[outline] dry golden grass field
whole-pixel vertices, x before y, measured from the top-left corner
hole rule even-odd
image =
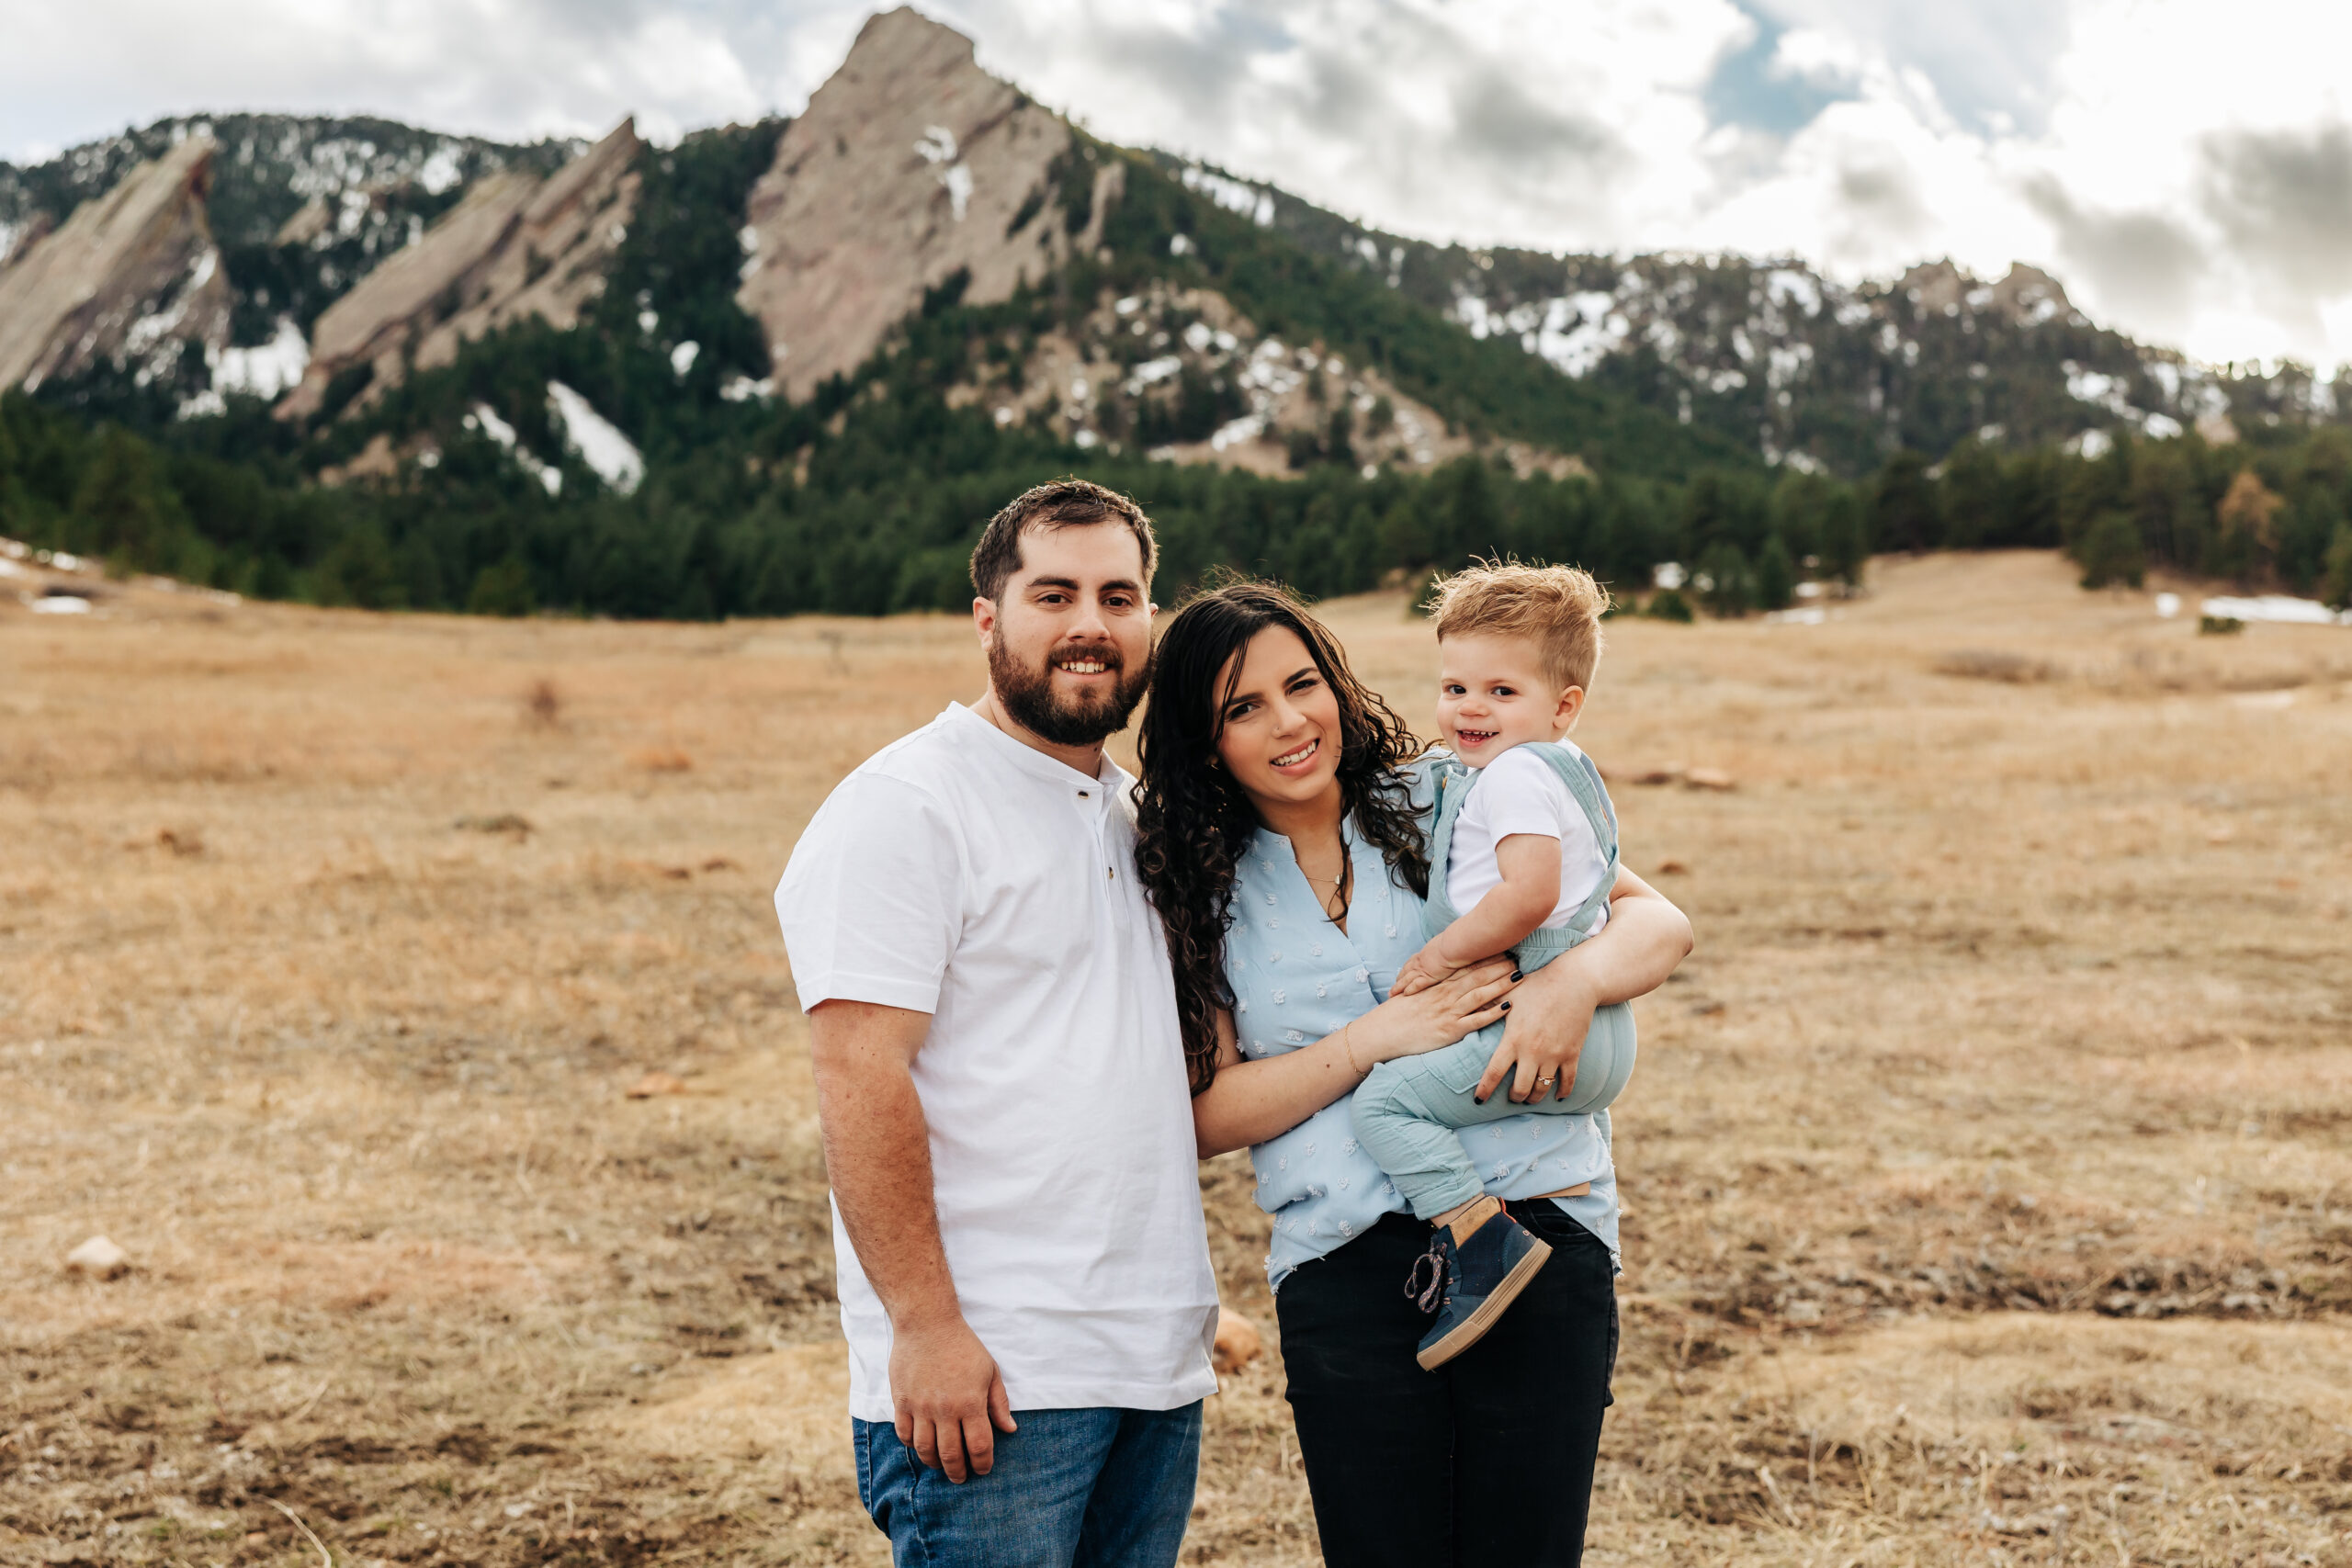
[[[806,1039],[768,897],[801,824],[855,761],[980,684],[968,628],[946,618],[677,626],[365,615],[128,592],[74,621],[0,607],[0,1562],[883,1563],[850,1478]],[[1626,1203],[1625,1340],[1591,1532],[1596,1564],[2347,1563],[2352,1544],[2352,632],[2260,625],[2227,639],[2154,616],[2144,595],[2083,594],[2056,558],[2023,554],[1880,562],[1871,592],[1824,625],[1618,623],[1582,739],[1615,777],[1629,859],[1693,915],[1699,952],[1641,1013],[1646,1052],[1617,1123]],[[1275,1350],[1213,1400],[1190,1562],[1289,1565],[1317,1555]],[[1364,673],[1425,722],[1434,646],[1392,597],[1328,607]],[[1203,1172],[1226,1300],[1272,1328],[1243,1164]],[[120,1278],[68,1272],[66,1253],[101,1233],[130,1254]],[[1729,791],[1634,782],[1678,765],[1729,773]],[[649,1071],[675,1074],[684,1093],[624,1098]]]

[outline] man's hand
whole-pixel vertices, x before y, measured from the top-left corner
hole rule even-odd
[[[1017,1431],[1004,1382],[989,1352],[960,1314],[931,1325],[895,1326],[889,1370],[896,1433],[926,1467],[942,1470],[953,1483],[990,1472],[996,1431]]]
[[[1456,973],[1461,966],[1450,964],[1439,953],[1442,935],[1427,943],[1400,967],[1390,992],[1392,997],[1409,997],[1438,984]]]
[[[954,1483],[990,1472],[995,1429],[1014,1430],[1005,1385],[991,1357],[961,1314],[939,1230],[925,1118],[910,1074],[931,1025],[930,1015],[876,1004],[827,999],[811,1011],[811,1052],[827,1168],[856,1258],[892,1322],[893,1340],[889,1371],[896,1430],[925,1466],[943,1470]]]

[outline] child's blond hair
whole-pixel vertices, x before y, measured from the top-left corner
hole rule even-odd
[[[1438,638],[1469,635],[1499,635],[1533,640],[1546,674],[1559,685],[1589,688],[1603,646],[1600,620],[1611,605],[1609,592],[1581,569],[1485,559],[1437,581],[1431,611]]]

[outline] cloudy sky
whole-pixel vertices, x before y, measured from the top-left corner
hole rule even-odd
[[[2325,367],[2352,359],[2352,6],[2338,0],[926,0],[921,8],[976,38],[982,63],[1113,140],[1193,152],[1383,227],[1431,238],[1591,250],[1727,250],[1798,255],[1851,279],[1947,254],[1983,274],[2021,258],[2050,268],[2098,319],[2211,360],[2294,356]],[[835,0],[0,0],[0,157],[21,162],[164,113],[206,109],[360,110],[500,137],[600,130],[631,109],[651,135],[798,107],[841,59],[871,4]]]

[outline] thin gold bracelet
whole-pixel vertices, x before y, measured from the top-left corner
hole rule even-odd
[[[1358,1066],[1353,1058],[1351,1035],[1352,1020],[1342,1026],[1341,1038],[1343,1052],[1351,1072],[1360,1077],[1366,1075],[1369,1070]]]

